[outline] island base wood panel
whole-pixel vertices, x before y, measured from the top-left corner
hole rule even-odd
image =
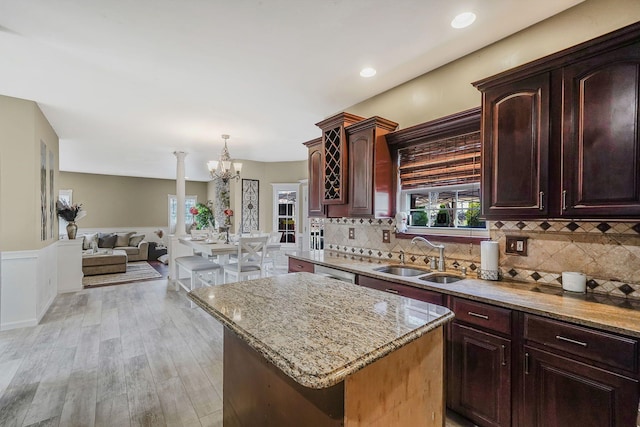
[[[443,328],[440,327],[404,346],[380,360],[346,378],[345,383],[345,427],[428,426],[444,427],[444,405]]]
[[[223,426],[348,426],[444,426],[443,343],[443,328],[439,327],[348,377],[344,381],[325,389],[312,389],[301,386],[283,373],[227,328],[224,333]]]

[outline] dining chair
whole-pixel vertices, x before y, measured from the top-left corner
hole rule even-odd
[[[237,261],[227,264],[223,266],[225,283],[229,283],[228,278],[229,275],[236,277],[236,281],[255,276],[262,277],[263,275],[265,253],[268,236],[260,237],[240,237],[238,244]]]

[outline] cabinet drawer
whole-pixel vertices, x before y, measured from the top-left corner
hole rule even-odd
[[[511,334],[511,316],[512,310],[493,306],[486,304],[457,298],[453,298],[452,309],[454,311],[456,320],[486,328],[491,330],[509,335]]]
[[[288,266],[289,268],[289,272],[305,272],[314,273],[314,264],[306,261],[296,260],[298,259],[289,258],[289,262]]]
[[[422,289],[378,279],[365,276],[358,276],[358,284],[362,286],[383,291],[426,302],[439,305],[443,305],[443,295],[432,291]]]
[[[525,327],[524,336],[526,340],[541,344],[547,347],[560,350],[632,372],[637,372],[637,359],[638,344],[637,340],[609,334],[604,332],[530,315],[525,315]]]

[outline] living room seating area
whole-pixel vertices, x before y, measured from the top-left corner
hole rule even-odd
[[[145,235],[132,232],[115,232],[113,233],[91,233],[83,235],[82,271],[85,276],[94,275],[126,272],[127,262],[146,261],[148,257],[149,247],[149,243],[144,240]]]

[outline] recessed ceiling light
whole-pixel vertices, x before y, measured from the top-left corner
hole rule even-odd
[[[364,68],[360,71],[360,76],[366,78],[373,77],[377,72],[374,68],[368,67]]]
[[[458,29],[467,27],[473,23],[476,19],[476,15],[471,12],[466,12],[458,15],[451,21],[451,26]]]

